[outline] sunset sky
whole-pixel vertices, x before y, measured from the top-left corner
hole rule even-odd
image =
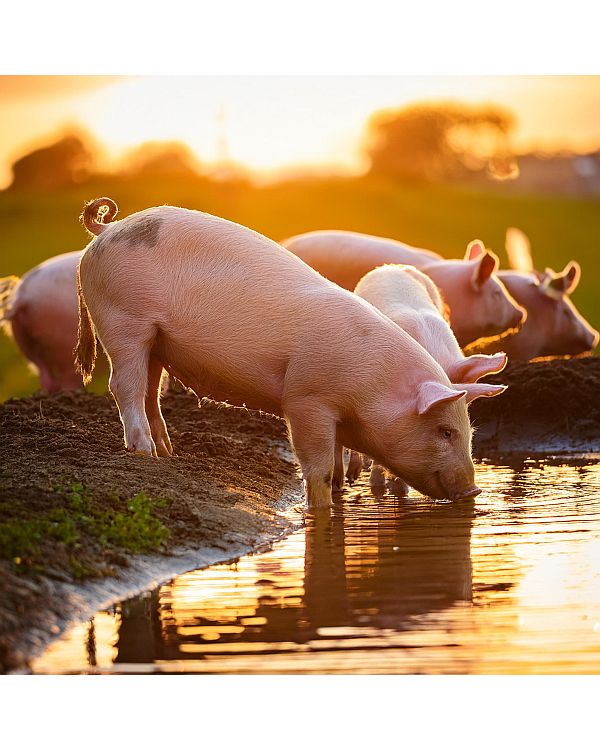
[[[366,121],[374,111],[431,99],[458,100],[468,103],[495,103],[511,109],[517,120],[513,141],[516,150],[566,148],[582,152],[600,147],[600,80],[599,76],[544,77],[322,76],[154,77],[0,76],[0,188],[10,181],[10,163],[32,147],[51,141],[54,136],[71,128],[85,128],[98,143],[109,166],[135,145],[147,140],[180,140],[187,144],[202,163],[212,164],[227,158],[263,175],[300,167],[356,171],[361,169],[360,147]]]

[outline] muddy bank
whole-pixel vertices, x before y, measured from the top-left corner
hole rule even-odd
[[[294,523],[283,511],[304,498],[282,420],[267,415],[206,402],[198,410],[194,396],[170,393],[164,400],[164,412],[176,453],[173,458],[153,460],[124,451],[121,426],[112,398],[77,392],[9,401],[0,405],[0,669],[18,668],[51,637],[58,634],[70,620],[81,619],[110,599],[127,595],[159,578],[164,580],[181,571],[236,557],[288,531]],[[600,453],[600,358],[512,365],[489,381],[509,384],[508,391],[495,399],[479,399],[470,410],[477,429],[473,452],[480,458]]]
[[[478,429],[474,437],[474,454],[478,457],[509,456],[513,454],[541,455],[550,454],[579,454],[600,453],[600,358],[590,357],[578,359],[509,364],[504,372],[484,379],[488,382],[508,384],[509,388],[503,395],[492,399],[478,399],[470,408],[472,420]]]
[[[284,422],[269,415],[205,402],[199,410],[195,397],[183,393],[166,396],[163,409],[176,455],[167,459],[154,460],[124,451],[120,421],[112,398],[82,393],[69,393],[9,401],[0,405],[0,669],[18,667],[51,636],[60,632],[68,620],[82,616],[86,607],[135,587],[135,582],[145,575],[144,585],[160,574],[166,577],[181,570],[235,557],[288,530],[292,523],[283,511],[302,499],[301,485],[289,451]]]

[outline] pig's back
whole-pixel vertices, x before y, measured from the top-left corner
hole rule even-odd
[[[372,269],[387,263],[409,264],[418,268],[443,258],[429,251],[418,249],[392,239],[345,231],[318,231],[295,236],[281,243],[287,248],[324,276],[347,289],[354,289],[361,278]]]
[[[194,372],[228,381],[233,389],[274,395],[291,360],[319,361],[321,378],[335,378],[346,368],[357,370],[352,363],[357,353],[340,344],[340,330],[352,331],[359,349],[363,340],[370,350],[389,349],[398,337],[390,321],[354,295],[332,284],[280,245],[247,228],[210,215],[171,207],[163,207],[138,213],[112,225],[90,244],[81,264],[81,278],[85,299],[94,318],[94,306],[110,303],[111,309],[149,320],[160,332],[160,342],[167,361],[177,361],[185,383],[189,384]],[[276,373],[271,382],[265,382],[265,373]]]
[[[84,251],[76,251],[56,256],[41,263],[23,275],[15,300],[15,307],[27,308],[30,314],[35,313],[41,316],[51,315],[53,319],[46,321],[50,324],[59,325],[56,317],[64,315],[77,317],[76,275],[78,265]]]

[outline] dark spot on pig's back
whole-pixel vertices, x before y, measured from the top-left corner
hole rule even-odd
[[[148,216],[133,220],[125,220],[117,224],[110,231],[106,231],[93,240],[87,251],[97,256],[101,254],[103,249],[114,242],[122,242],[126,243],[130,246],[141,246],[154,247],[158,241],[158,236],[162,222],[162,218],[155,216]]]
[[[126,242],[131,245],[145,245],[149,247],[153,247],[157,244],[159,231],[162,221],[161,217],[153,216],[147,216],[131,221],[126,222],[118,231],[118,239]]]

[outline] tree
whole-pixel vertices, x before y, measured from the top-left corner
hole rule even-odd
[[[50,189],[69,186],[83,182],[91,176],[94,166],[94,159],[91,149],[85,145],[80,137],[73,135],[67,135],[49,146],[35,149],[12,164],[13,179],[10,188],[35,188]]]
[[[476,107],[471,108],[460,104],[432,104],[413,105],[397,110],[382,111],[373,116],[367,125],[366,152],[371,162],[370,173],[388,177],[432,181],[442,181],[458,178],[466,174],[484,170],[491,159],[505,158],[508,152],[508,136],[513,124],[513,118],[508,112],[492,106]]]
[[[167,176],[180,177],[197,177],[200,170],[197,160],[191,150],[185,145],[176,141],[163,142],[149,141],[142,144],[132,151],[125,160],[124,172],[136,175],[163,177]]]

